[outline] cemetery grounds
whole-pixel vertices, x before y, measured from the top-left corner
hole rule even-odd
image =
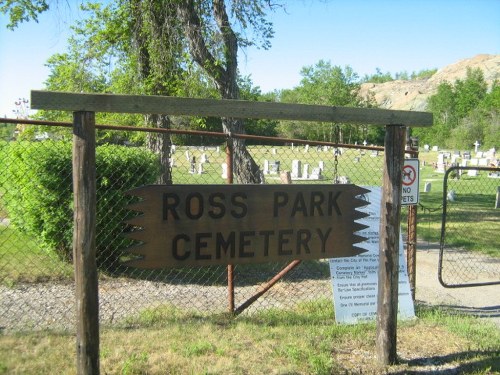
[[[418,320],[400,323],[398,349],[400,364],[387,369],[377,368],[374,350],[375,324],[363,324],[348,326],[338,325],[334,322],[332,300],[325,295],[316,297],[256,310],[235,318],[223,312],[210,313],[161,305],[147,308],[135,306],[139,312],[103,326],[101,337],[101,367],[107,373],[137,374],[148,373],[300,373],[309,374],[352,373],[406,373],[413,371],[432,373],[470,373],[485,374],[499,372],[500,332],[494,325],[462,314],[432,306],[432,302],[417,305]],[[36,241],[18,232],[9,225],[6,213],[0,206],[0,265],[3,293],[29,290],[30,286],[40,284],[49,294],[70,300],[73,296],[59,295],[56,286],[72,284],[72,269],[37,246]],[[0,351],[0,373],[74,373],[74,337],[69,326],[64,329],[41,325],[12,330],[2,327]],[[280,160],[280,170],[291,170],[294,158],[315,167],[324,161],[323,180],[296,180],[292,183],[332,183],[334,166],[330,150],[312,147],[306,152],[303,146],[249,146],[254,159],[262,166],[265,160]],[[421,168],[420,185],[421,192],[425,182],[433,182],[431,193],[421,194],[422,212],[419,216],[418,232],[423,244],[438,243],[441,221],[439,209],[442,199],[442,174],[436,174],[431,163],[437,159],[437,153],[420,153],[420,160],[427,163]],[[177,147],[175,158],[177,166],[173,168],[173,179],[176,184],[226,183],[221,173],[226,154],[211,148],[189,147],[190,155],[201,161],[202,153],[207,153],[209,162],[204,164],[202,173],[191,173],[185,148]],[[348,177],[351,183],[364,186],[379,185],[381,180],[382,158],[368,151],[346,150],[339,158],[338,175]],[[485,236],[482,224],[478,223],[470,235],[479,251],[498,255],[498,237]],[[267,183],[281,183],[279,174],[265,175]],[[118,278],[123,285],[125,296],[131,281]],[[111,276],[103,274],[100,278],[103,286]],[[405,209],[403,209],[402,232],[405,232]],[[429,277],[435,278],[437,270],[431,270]],[[48,301],[45,308],[50,311],[51,307]],[[417,277],[417,297],[420,282]],[[74,308],[67,307],[70,316]],[[22,321],[22,315],[14,318]],[[21,251],[28,246],[29,252]]]

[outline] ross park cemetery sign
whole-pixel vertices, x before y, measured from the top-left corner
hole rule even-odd
[[[133,210],[142,213],[126,222],[139,229],[127,233],[127,237],[141,242],[127,250],[136,258],[127,262],[127,265],[142,268],[152,268],[238,264],[345,257],[357,255],[366,251],[355,245],[366,239],[355,233],[367,227],[355,221],[368,215],[355,209],[368,204],[360,196],[369,190],[353,185],[151,185],[130,190],[128,194],[139,197],[140,201],[129,206]]]

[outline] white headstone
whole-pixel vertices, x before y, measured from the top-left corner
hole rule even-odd
[[[424,192],[427,193],[431,192],[431,186],[432,188],[431,182],[426,182],[424,186]]]
[[[304,150],[305,153],[307,153],[309,149],[309,145],[307,144],[306,143]]]
[[[264,175],[269,174],[269,162],[268,160],[264,160],[264,169],[263,171]]]
[[[474,177],[478,176],[478,170],[474,169],[470,169],[472,170],[468,170],[467,173],[468,176]]]
[[[301,165],[301,161],[299,160],[293,160],[292,163],[292,168],[291,177],[294,178],[299,178],[302,176]]]
[[[424,151],[428,152],[430,150],[430,146],[427,144],[425,144],[424,147]]]
[[[191,160],[191,158],[189,150],[186,150],[185,152],[185,156],[188,162],[192,161]]]
[[[216,148],[216,152],[219,153],[220,153],[220,146],[217,146]]]
[[[198,165],[198,174],[202,174],[205,173],[204,170],[203,164],[204,165],[201,161]]]
[[[321,169],[318,167],[316,167],[312,169],[312,172],[309,178],[315,180],[319,180],[323,178],[321,173]]]
[[[476,149],[474,149],[476,153],[478,152],[478,148],[480,145],[479,141],[477,139],[474,144],[473,144],[475,148]]]
[[[277,154],[277,152],[276,148],[272,148],[272,154],[275,155]]]
[[[170,168],[175,167],[175,160],[173,156],[169,159],[170,163],[170,167],[172,167]]]
[[[319,167],[322,173],[324,170],[324,161],[319,161]]]
[[[173,144],[171,146],[171,153],[174,154],[176,150],[176,146],[177,145]]]
[[[201,156],[201,163],[209,163],[208,156],[207,157],[206,153],[203,153]]]
[[[455,191],[454,190],[450,190],[447,194],[447,200],[451,202],[454,202],[456,198],[455,193]]]
[[[489,164],[490,160],[486,158],[482,158],[480,159],[479,160],[479,161],[478,165],[481,166],[486,166],[486,168]]]
[[[303,167],[302,177],[306,179],[309,178],[309,164],[304,164]]]
[[[435,152],[439,151],[439,147],[437,146],[433,146],[432,149],[432,151],[437,151]]]
[[[221,164],[222,170],[222,172],[221,177],[225,179],[227,179],[228,178],[227,163],[223,163]]]
[[[364,147],[365,146],[367,145],[367,141],[365,139],[363,142]]]
[[[470,162],[469,160],[471,166],[478,166],[479,164],[479,160],[475,158],[471,159],[470,158]]]

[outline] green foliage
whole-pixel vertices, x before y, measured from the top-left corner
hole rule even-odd
[[[72,254],[73,215],[71,144],[67,142],[45,141],[43,142],[13,142],[5,150],[11,163],[5,167],[6,179],[6,190],[4,201],[12,224],[18,229],[40,240],[48,251],[54,251],[62,260],[71,260]],[[142,149],[121,147],[112,145],[103,145],[96,149],[97,227],[96,249],[98,265],[108,269],[116,267],[121,250],[131,243],[121,235],[126,226],[123,222],[131,212],[124,210],[131,198],[123,194],[129,189],[155,181],[158,174],[156,156]]]
[[[437,72],[437,69],[425,69],[417,72],[413,72],[410,74],[406,71],[399,72],[394,74],[394,78],[390,72],[383,73],[380,68],[376,68],[376,73],[371,75],[365,75],[362,81],[368,83],[381,83],[390,82],[396,80],[415,80],[428,79]]]
[[[470,149],[477,139],[485,147],[498,147],[499,131],[499,117],[500,91],[496,82],[489,91],[481,69],[468,69],[464,80],[457,79],[453,84],[446,82],[441,83],[438,87],[437,93],[428,99],[428,108],[434,115],[434,127],[414,129],[413,135],[420,137],[420,143],[428,143],[437,144],[443,147]]]
[[[0,0],[0,12],[4,14],[8,14],[10,22],[7,26],[8,29],[13,30],[18,27],[20,23],[25,22],[32,20],[38,22],[38,15],[43,12],[49,9],[48,1],[44,0]]]
[[[360,85],[358,76],[348,65],[344,68],[337,66],[332,66],[330,62],[320,60],[316,65],[304,67],[300,73],[303,77],[299,86],[291,90],[281,91],[281,102],[336,106],[361,107],[369,107],[373,103],[364,101],[359,96]],[[362,141],[367,138],[373,140],[377,137],[375,129],[369,129],[375,132],[369,135],[367,126],[327,123],[309,123],[294,121],[281,121],[278,126],[279,135],[288,138],[294,138],[345,143],[353,143],[357,140]]]

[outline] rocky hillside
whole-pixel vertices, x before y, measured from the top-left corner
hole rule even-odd
[[[496,80],[500,80],[500,55],[490,55],[482,54],[471,58],[458,61],[439,70],[431,77],[427,79],[409,81],[397,80],[380,84],[368,83],[363,84],[360,93],[365,98],[370,91],[374,96],[377,103],[381,108],[403,110],[425,111],[426,107],[427,98],[436,93],[438,85],[443,81],[447,81],[453,84],[456,79],[465,79],[468,66],[473,69],[480,68],[483,72],[486,81],[490,86]]]

